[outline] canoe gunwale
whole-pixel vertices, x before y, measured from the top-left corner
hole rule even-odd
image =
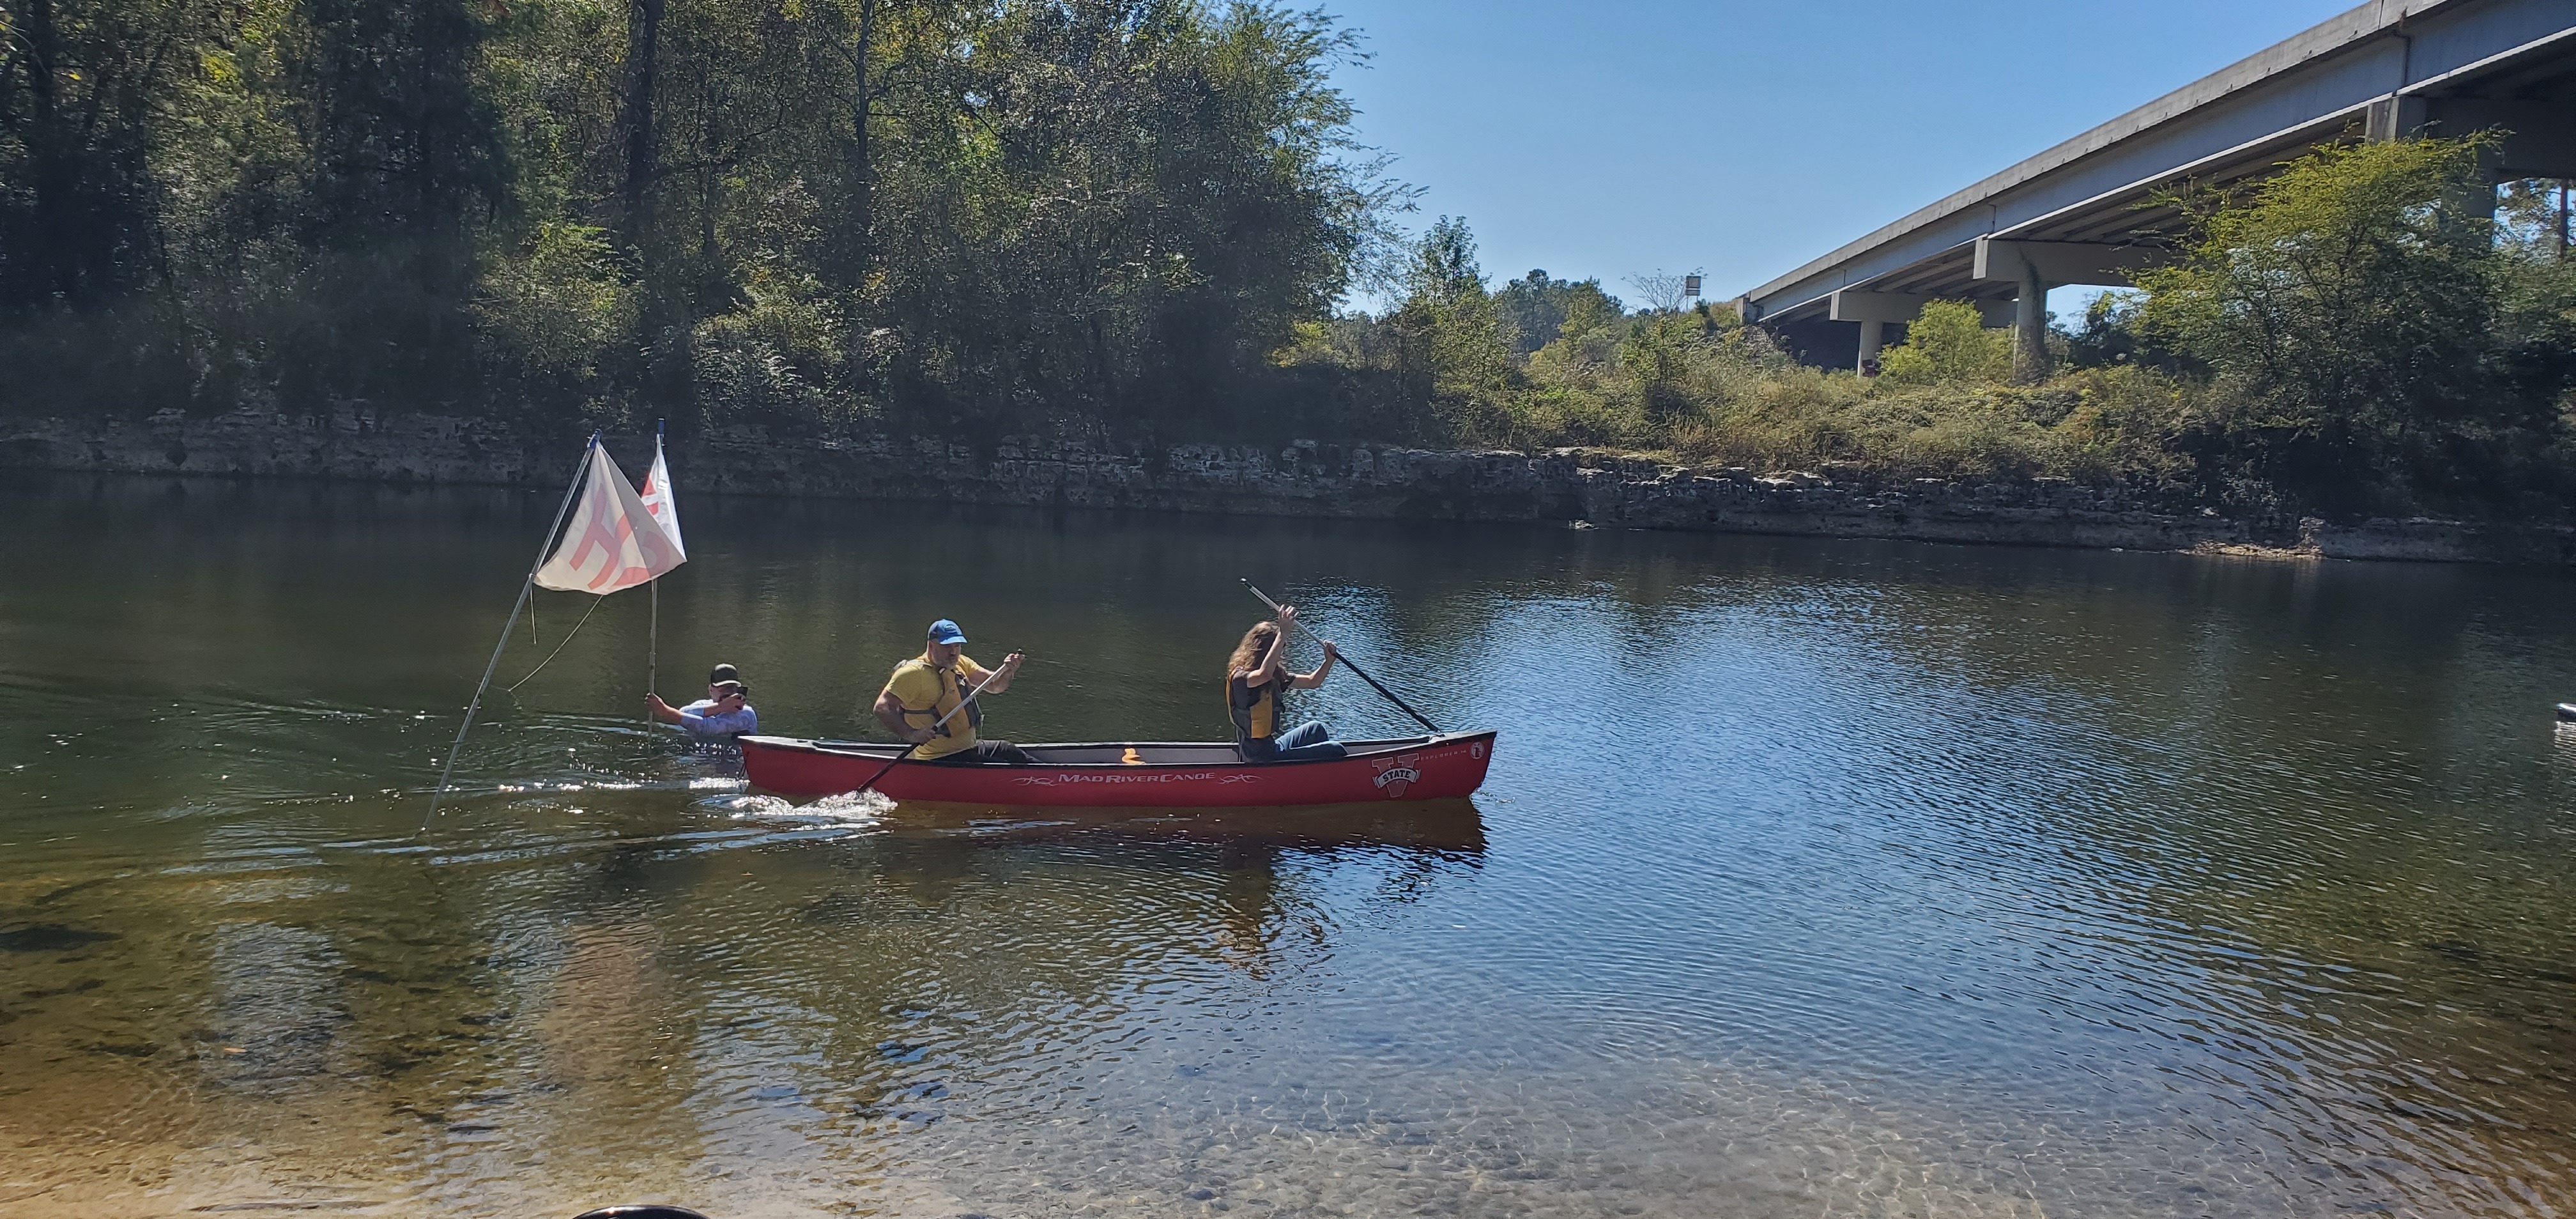
[[[1470,796],[1483,782],[1498,733],[1478,731],[1352,742],[1345,757],[1275,762],[1246,762],[1229,742],[1105,742],[1021,746],[1027,750],[1082,750],[1084,760],[1042,761],[1017,765],[967,765],[905,759],[888,766],[902,746],[875,742],[827,742],[757,735],[742,738],[744,765],[755,788],[792,796],[841,795],[872,781],[878,792],[899,802],[918,800],[977,803],[1011,807],[1074,805],[1185,807],[1292,806],[1392,799],[1434,799]],[[1196,752],[1200,755],[1128,762],[1119,755],[1130,749]]]
[[[1039,761],[1009,769],[1179,769],[1200,770],[1215,766],[1246,766],[1266,769],[1331,764],[1496,736],[1496,729],[1343,742],[1347,751],[1343,758],[1314,758],[1260,763],[1241,758],[1234,743],[1201,741],[1175,742],[1116,741],[1104,742],[1053,742],[1021,744],[1023,750],[1221,749],[1237,755],[1230,761],[1204,762]],[[903,748],[895,743],[864,741],[833,741],[752,734],[737,738],[746,747],[789,750],[879,762],[891,761]],[[901,765],[956,769],[955,764],[904,757]]]

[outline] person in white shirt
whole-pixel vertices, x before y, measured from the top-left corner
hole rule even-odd
[[[738,672],[732,664],[718,664],[710,675],[707,698],[674,708],[653,692],[647,695],[647,711],[655,720],[676,725],[693,736],[704,738],[727,738],[758,732],[756,714],[748,702],[748,687],[740,680]]]

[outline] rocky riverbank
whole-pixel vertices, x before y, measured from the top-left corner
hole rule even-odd
[[[1596,450],[1438,451],[1300,442],[1276,448],[1185,445],[1150,452],[1081,442],[1005,438],[987,447],[908,437],[798,441],[751,429],[727,429],[671,445],[674,478],[686,491],[1351,518],[1548,522],[1697,531],[2262,554],[2294,557],[2576,563],[2576,529],[2417,519],[2338,525],[2307,518],[2236,520],[2123,487],[2094,487],[2059,480],[1883,482],[1819,473],[1685,467]],[[247,410],[204,418],[168,412],[137,419],[0,418],[0,468],[108,473],[291,477],[467,484],[557,484],[579,437],[538,437],[499,421],[350,409],[322,417]],[[650,440],[612,435],[608,443],[630,470],[640,470]]]

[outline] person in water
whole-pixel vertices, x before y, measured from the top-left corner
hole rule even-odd
[[[1289,689],[1313,689],[1323,684],[1338,659],[1334,643],[1323,641],[1323,661],[1314,671],[1298,675],[1285,667],[1286,637],[1297,621],[1294,606],[1282,606],[1275,621],[1258,622],[1244,636],[1228,661],[1226,687],[1228,706],[1242,756],[1251,762],[1283,762],[1346,757],[1346,747],[1330,738],[1329,730],[1321,722],[1309,722],[1281,735],[1277,731],[1280,696]]]
[[[987,670],[962,653],[966,638],[953,620],[941,619],[931,624],[924,653],[897,665],[873,707],[880,721],[899,738],[916,745],[914,759],[964,765],[991,763],[1025,765],[1034,760],[1008,740],[981,740],[977,732],[983,718],[980,697],[967,698],[981,685],[983,695],[1006,692],[1025,657],[1019,652],[1010,653],[997,669]]]
[[[734,664],[717,664],[710,674],[707,697],[682,707],[672,707],[657,694],[647,692],[647,710],[654,719],[678,726],[693,736],[704,738],[728,738],[758,732],[756,714],[748,702],[748,687],[742,682]]]

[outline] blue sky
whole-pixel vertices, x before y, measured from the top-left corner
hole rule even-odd
[[[1442,214],[1464,215],[1480,240],[1482,266],[1494,281],[1542,268],[1561,278],[1599,277],[1615,294],[1634,295],[1621,280],[1639,272],[1704,270],[1707,296],[1721,301],[1975,180],[2351,7],[2352,0],[1937,0],[1777,0],[1762,5],[1725,0],[1322,0],[1324,8],[1363,33],[1372,61],[1337,75],[1361,110],[1360,137],[1396,157],[1394,175],[1425,189],[1412,229]]]

